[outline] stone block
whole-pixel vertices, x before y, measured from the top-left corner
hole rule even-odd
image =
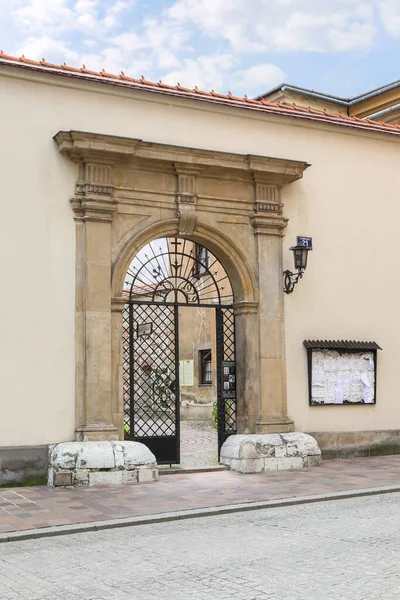
[[[123,469],[125,464],[125,457],[124,450],[122,445],[116,442],[115,441],[112,445],[114,453],[115,463],[115,467]]]
[[[277,469],[280,470],[287,470],[301,468],[304,466],[304,458],[299,456],[290,456],[292,457],[287,457],[277,458]]]
[[[275,447],[275,457],[279,458],[286,457],[288,454],[288,446],[284,445],[280,445]]]
[[[139,468],[138,471],[138,481],[139,483],[150,482],[154,482],[156,478],[156,473],[158,477],[158,474],[155,469],[147,468]]]
[[[303,467],[307,467],[318,466],[322,464],[322,456],[311,456],[307,457],[303,457]]]
[[[291,432],[293,433],[287,433],[281,434],[281,437],[287,447],[287,456],[301,456],[320,455],[321,451],[315,439],[311,436],[307,434],[303,433]]]
[[[133,469],[140,465],[156,464],[156,459],[154,455],[147,446],[138,442],[128,441],[122,441],[120,442],[112,442],[113,445],[116,445],[121,448],[124,454],[124,468],[127,470]]]
[[[264,471],[293,469],[305,466],[321,464],[321,452],[315,439],[305,433],[286,433],[284,434],[262,434],[236,435],[230,436],[222,446],[220,456],[220,462],[233,470],[243,473],[256,473]],[[312,456],[316,460],[309,460]]]
[[[277,470],[278,468],[278,459],[276,458],[265,458],[264,461],[264,470],[266,471],[270,471]]]
[[[136,469],[135,469],[127,471],[127,470],[122,471],[122,483],[125,484],[129,485],[138,483],[138,470]]]
[[[116,471],[95,471],[89,472],[89,485],[92,486],[105,485],[109,486],[116,485],[121,485],[123,479],[121,469]]]
[[[73,475],[73,485],[77,487],[85,487],[89,486],[89,471],[78,471],[80,472],[75,472]]]
[[[259,455],[255,446],[254,443],[250,442],[244,442],[241,446],[241,457],[246,460],[255,459],[259,458]]]
[[[73,475],[71,471],[59,471],[54,474],[54,487],[60,487],[71,486],[72,484],[73,479]]]
[[[156,458],[146,446],[138,442],[120,441],[84,442],[80,441],[57,444],[51,451],[48,480],[48,485],[72,485],[78,487],[82,487],[98,485],[116,485],[138,483],[158,480],[158,472]],[[70,472],[71,481],[63,483],[62,473]],[[69,465],[68,470],[65,465]]]
[[[248,459],[244,458],[239,461],[239,472],[244,473],[258,473],[264,471],[264,467],[265,467],[263,458],[252,458]]]
[[[241,450],[242,442],[245,443],[249,441],[249,436],[242,434],[238,434],[229,437],[224,443],[221,449],[221,458],[239,459],[241,456]]]

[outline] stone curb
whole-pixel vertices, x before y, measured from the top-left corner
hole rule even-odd
[[[248,511],[272,508],[276,508],[328,501],[338,500],[400,492],[400,485],[396,486],[388,486],[315,495],[286,498],[272,500],[220,506],[165,513],[157,513],[152,515],[133,517],[79,524],[57,526],[46,528],[0,534],[0,543],[19,541],[81,533],[133,526],[152,524],[210,516],[215,516]]]

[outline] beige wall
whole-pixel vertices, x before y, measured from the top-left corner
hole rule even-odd
[[[85,85],[86,91],[59,86],[64,80],[58,77],[36,76],[39,81],[57,84],[52,86],[11,78],[1,77],[0,113],[8,117],[2,121],[2,141],[0,152],[2,179],[3,217],[0,224],[3,255],[1,309],[2,320],[0,445],[30,445],[72,439],[74,435],[74,299],[75,227],[68,199],[73,193],[76,176],[74,164],[60,156],[51,136],[60,130],[82,130],[200,148],[304,160],[312,164],[302,179],[283,190],[284,213],[290,219],[284,242],[284,266],[291,268],[293,262],[288,249],[297,234],[313,236],[315,250],[310,257],[308,271],[291,296],[285,297],[288,395],[288,412],[299,430],[350,430],[400,428],[397,374],[400,360],[397,262],[400,207],[398,200],[398,142],[389,136],[367,135],[337,127],[324,130],[314,124],[253,113],[237,109],[224,109],[152,95],[122,92],[99,84]],[[307,338],[376,340],[384,350],[378,355],[377,406],[308,408],[306,354],[301,342]],[[22,76],[18,70],[9,68],[8,73]]]
[[[180,307],[179,314],[179,348],[180,360],[194,360],[194,386],[185,386],[181,387],[181,403],[187,402],[204,404],[216,401],[217,391],[216,369],[215,356],[216,352],[215,337],[215,309],[198,306],[194,307]],[[211,350],[212,354],[212,385],[199,385],[200,372],[199,357],[199,351],[207,349]]]

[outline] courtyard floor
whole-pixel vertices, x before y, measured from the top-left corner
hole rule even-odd
[[[208,467],[213,467],[218,465],[218,436],[212,422],[208,421],[181,421],[180,426],[181,434],[180,438],[181,442],[181,460],[180,467],[183,469],[194,469]]]
[[[379,457],[328,461],[321,466],[296,470],[244,475],[224,470],[211,472],[168,474],[161,475],[158,482],[128,486],[68,489],[40,487],[0,489],[0,537],[8,532],[23,531],[56,526],[99,522],[130,517],[153,515],[170,512],[289,498],[390,486],[400,486],[400,455]]]

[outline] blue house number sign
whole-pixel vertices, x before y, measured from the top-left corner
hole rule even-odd
[[[297,245],[300,246],[301,246],[310,250],[312,250],[312,239],[311,237],[297,236]]]

